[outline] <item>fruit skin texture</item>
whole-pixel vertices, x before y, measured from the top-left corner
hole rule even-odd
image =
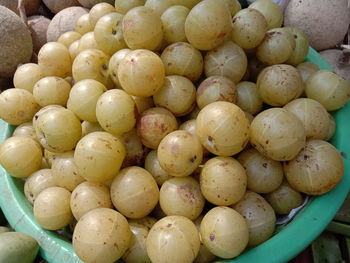
[[[264,155],[276,161],[285,161],[293,159],[305,145],[306,137],[305,129],[301,121],[296,116],[285,109],[279,108],[271,108],[258,114],[251,123],[250,132],[250,141],[251,145]]]
[[[197,229],[194,223],[189,219],[185,217],[176,215],[177,216],[167,216],[156,222],[149,232],[146,242],[147,252],[153,263],[189,263],[193,261],[198,253],[200,246],[200,237]]]
[[[284,25],[290,27],[296,27],[302,30],[307,35],[310,45],[317,50],[323,50],[331,47],[339,43],[344,37],[348,29],[350,18],[350,14],[346,0],[291,0],[285,10],[284,17]]]
[[[204,0],[199,3],[191,10],[186,19],[185,24],[185,33],[188,40],[195,48],[202,50],[210,50],[216,47],[222,43],[227,35],[231,32],[231,15],[228,9],[226,9],[224,5],[215,0]]]
[[[222,258],[232,258],[238,256],[245,248],[248,243],[249,237],[249,232],[247,223],[243,217],[238,212],[231,208],[223,206],[218,206],[210,210],[204,217],[200,226],[200,232],[203,242],[210,252]]]
[[[75,25],[77,21],[82,15],[87,14],[89,10],[85,8],[76,6],[72,7],[69,7],[62,10],[55,15],[52,19],[48,27],[47,34],[47,41],[57,41],[60,35],[66,32],[75,30]]]
[[[315,100],[319,102],[329,111],[337,110],[344,106],[347,102],[350,97],[350,83],[345,80],[335,73],[329,70],[319,70],[310,76],[305,85],[305,92],[307,97]]]
[[[0,262],[13,263],[33,263],[39,250],[39,245],[36,240],[32,237],[26,234],[18,232],[9,232],[0,234]]]
[[[239,107],[232,103],[224,101],[216,101],[205,106],[200,112],[196,120],[196,132],[201,144],[211,152],[217,155],[224,156],[231,156],[243,150],[248,142],[249,136],[249,130],[250,124],[243,111]]]
[[[33,47],[32,40],[30,32],[26,26],[22,21],[16,14],[6,7],[0,6],[0,48],[0,78],[12,77],[15,71],[18,64],[29,62],[31,58],[32,54]]]
[[[246,220],[248,225],[249,231],[249,240],[248,244],[251,246],[255,246],[262,243],[271,237],[275,229],[276,217],[275,213],[273,209],[269,203],[261,196],[255,192],[247,191],[244,197],[236,205],[232,207],[243,216]]]
[[[51,20],[43,16],[39,16],[35,15],[36,16],[32,16],[28,17],[28,25],[30,29],[33,41],[33,50],[37,53],[38,53],[40,49],[47,41],[47,40],[46,36],[48,27],[51,21]]]
[[[293,160],[284,163],[284,173],[291,186],[296,190],[311,195],[320,195],[330,191],[331,190],[336,187],[341,180],[344,172],[344,164],[341,155],[335,147],[329,143],[322,140],[309,140],[301,152]]]
[[[74,154],[74,160],[80,174],[82,176],[89,181],[96,182],[104,182],[113,178],[119,170],[126,154],[126,150],[121,140],[109,133],[105,132],[92,132],[82,138],[77,145]]]
[[[201,191],[204,197],[210,202],[216,205],[232,205],[239,201],[244,195],[246,190],[247,182],[247,176],[245,171],[242,165],[236,160],[231,157],[216,157],[207,161],[201,171],[200,176],[200,183]]]
[[[83,216],[78,222],[74,230],[73,237],[73,248],[79,258],[88,263],[97,263],[101,262],[108,263],[113,263],[121,257],[129,246],[132,234],[126,218],[116,211],[108,208],[97,208],[92,210]]]
[[[36,221],[44,228],[48,230],[57,230],[62,228],[66,226],[73,220],[73,216],[70,207],[71,192],[64,188],[58,187],[49,187],[42,191],[37,197],[34,202],[33,210]]]

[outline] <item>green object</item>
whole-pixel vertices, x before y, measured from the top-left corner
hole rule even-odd
[[[328,232],[323,232],[311,245],[313,257],[313,262],[316,263],[332,262],[333,263],[341,263],[345,262],[342,258],[341,250],[339,245],[339,241],[335,235]]]
[[[345,166],[345,172],[342,181],[335,189],[324,195],[311,198],[310,202],[306,205],[290,223],[278,228],[278,233],[262,244],[245,252],[233,260],[223,260],[215,262],[248,263],[268,263],[286,262],[295,256],[310,244],[326,227],[334,216],[347,195],[350,187],[350,161],[346,156],[350,156],[350,123],[348,119],[350,115],[350,103],[338,111],[333,113],[337,123],[337,129],[334,137],[331,142],[342,153]],[[34,237],[39,243],[41,247],[40,252],[41,256],[51,263],[67,262],[74,263],[82,262],[77,257],[73,251],[70,241],[59,236],[54,232],[45,230],[40,227],[33,216],[32,208],[24,196],[23,191],[23,181],[19,179],[13,178],[0,167],[0,205],[10,224],[17,231],[24,232]],[[327,62],[314,50],[310,48],[306,61],[310,61],[316,64],[322,69],[331,69]],[[13,127],[0,120],[0,143],[8,137],[12,133]]]
[[[0,262],[13,263],[32,263],[35,259],[39,250],[39,246],[36,240],[30,236],[26,234],[18,232],[8,232],[0,234]]]
[[[337,234],[344,235],[350,237],[350,225],[338,222],[333,221],[331,222],[330,222],[326,229],[328,231]]]
[[[344,254],[344,258],[346,262],[349,262],[350,260],[350,238],[346,237],[345,237],[343,242],[344,244],[344,249],[343,247]]]
[[[342,222],[346,223],[350,223],[350,194],[348,194],[345,200],[335,216],[333,220]]]

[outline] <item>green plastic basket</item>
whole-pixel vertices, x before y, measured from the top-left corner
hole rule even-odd
[[[309,202],[297,215],[290,223],[278,228],[280,231],[267,241],[260,245],[242,254],[238,257],[232,260],[221,260],[215,262],[250,263],[269,263],[285,262],[291,259],[311,243],[325,228],[334,216],[347,195],[350,185],[350,161],[346,158],[350,144],[350,124],[348,121],[350,114],[350,103],[349,103],[339,111],[333,113],[337,124],[337,129],[334,137],[331,142],[342,154],[345,166],[345,172],[342,181],[335,189],[324,195],[311,198]],[[24,180],[13,178],[0,166],[0,205],[11,226],[17,231],[26,233],[34,237],[40,244],[40,253],[43,258],[52,263],[75,263],[82,262],[75,254],[70,242],[54,232],[45,230],[39,226],[34,217],[32,207],[26,199],[23,193]],[[314,50],[310,48],[306,61],[310,61],[317,64],[322,69],[331,69],[327,62]],[[0,120],[0,144],[12,134],[13,127]]]

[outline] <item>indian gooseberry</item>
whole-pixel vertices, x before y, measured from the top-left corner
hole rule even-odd
[[[237,89],[235,83],[230,79],[226,77],[222,76],[210,76],[201,82],[197,89],[196,98],[197,104],[200,109],[209,104],[216,101],[227,101],[233,103],[237,103]]]
[[[203,153],[202,146],[197,136],[190,133],[184,130],[178,130],[170,133],[163,138],[158,146],[158,150],[157,154],[159,163],[162,168],[170,175],[178,177],[188,176],[199,166],[201,162],[203,157]]]
[[[335,73],[331,71],[327,70],[320,70],[311,75],[305,86],[305,92],[307,97],[315,100],[319,102],[329,111],[337,110],[345,105],[350,97],[350,84],[344,79]]]
[[[204,208],[205,200],[201,192],[200,186],[198,182],[193,178],[189,176],[183,177],[176,177],[165,181],[162,185],[160,191],[160,195],[159,202],[162,209],[166,215],[179,215],[184,216],[192,220],[196,219],[202,212],[203,208]]]
[[[191,10],[187,16],[185,23],[185,32],[188,42],[196,48],[202,50],[210,50],[217,47],[224,41],[226,36],[231,32],[232,23],[231,22],[231,16],[230,12],[226,7],[223,2],[219,1],[211,0],[204,0],[199,3],[194,7]]]
[[[136,219],[146,217],[154,208],[159,200],[159,191],[157,183],[153,177],[146,169],[135,166],[131,166],[121,170],[114,179],[110,188],[112,201],[114,205],[120,213],[127,217]]]
[[[302,194],[291,187],[289,183],[285,180],[284,180],[280,186],[275,190],[272,192],[265,195],[265,198],[269,203],[277,214],[282,215],[288,215],[291,211],[291,210],[300,206],[303,204],[303,198]]]
[[[162,61],[159,56],[155,53],[149,50],[143,49],[136,49],[127,54],[123,60],[120,63],[118,67],[118,79],[121,86],[126,92],[130,95],[145,97],[154,95],[163,85],[165,76],[165,72],[164,67]]]
[[[164,258],[167,262],[178,263],[192,263],[198,253],[200,246],[200,238],[199,233],[194,223],[189,219],[185,217],[176,215],[178,216],[166,216],[155,223],[149,232],[146,242],[147,252],[150,258],[153,263],[165,263]]]
[[[283,167],[281,163],[277,161],[271,159],[261,154],[260,152],[253,148],[250,148],[240,153],[237,159],[245,169],[247,176],[247,188],[252,191],[263,194],[271,192],[275,190],[279,187],[282,182],[283,178]]]
[[[200,186],[202,193],[206,200],[216,205],[231,205],[239,201],[243,197],[246,190],[247,182],[247,176],[245,171],[242,165],[238,161],[231,157],[214,157],[206,162],[203,167],[200,174]]]
[[[344,165],[341,154],[339,152],[334,146],[327,142],[322,140],[308,140],[303,148],[294,159],[284,162],[284,172],[287,179],[293,188],[301,192],[311,195],[320,195],[330,191],[337,186],[343,176],[344,170]]]
[[[173,114],[169,110],[159,107],[154,107],[144,111],[140,116],[137,121],[137,132],[143,144],[147,147],[153,149],[157,149],[159,144],[164,137],[171,132],[177,130],[178,126],[177,120]]]
[[[97,132],[99,131],[90,133],[85,136],[77,143],[74,154],[74,161],[78,169],[79,174],[89,181],[96,182],[104,182],[113,178],[119,170],[125,157],[126,153],[125,147],[121,141],[121,140],[109,133],[105,132]]]
[[[303,123],[306,133],[306,137],[309,139],[323,139],[327,136],[329,129],[330,122],[329,119],[329,114],[322,104],[313,99],[305,98],[300,98],[292,101],[285,105],[284,108],[293,113]]]
[[[301,121],[292,113],[285,109],[279,108],[270,108],[259,113],[252,121],[250,129],[250,141],[251,145],[264,155],[276,161],[285,161],[290,160],[296,157],[301,149],[304,147],[306,139],[306,134],[305,129]]]
[[[247,222],[239,213],[230,207],[219,206],[213,208],[206,213],[200,225],[200,232],[203,243],[209,250],[213,254],[222,258],[233,258],[239,255],[244,250],[248,243],[249,237],[249,231]]]
[[[256,193],[251,191],[247,191],[242,199],[236,204],[231,208],[233,208],[244,217],[247,222],[249,231],[249,239],[248,246],[256,246],[262,243],[271,237],[275,229],[276,217],[275,213],[272,207],[263,197]]]
[[[217,155],[224,156],[231,156],[243,150],[248,142],[249,134],[249,122],[244,113],[239,107],[232,103],[224,101],[218,101],[207,105],[200,112],[196,120],[196,132],[201,144],[211,152]]]

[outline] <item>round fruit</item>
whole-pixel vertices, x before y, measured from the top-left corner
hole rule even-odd
[[[204,165],[200,174],[200,186],[202,193],[207,200],[212,203],[216,205],[231,205],[239,201],[243,197],[246,190],[247,182],[247,176],[245,171],[242,165],[236,160],[231,157],[216,157],[207,161]]]
[[[161,15],[162,25],[163,23],[164,39],[169,44],[177,42],[183,42],[187,40],[186,38],[185,31],[185,24],[186,18],[188,14],[190,11],[190,9],[184,6],[180,5],[176,5],[170,7],[164,11],[165,12]]]
[[[257,86],[261,97],[264,102],[272,106],[282,106],[295,99],[299,97],[303,92],[303,82],[301,76],[299,72],[295,67],[289,65],[283,64],[266,67],[259,75],[257,81]]]
[[[311,75],[306,84],[305,88],[306,96],[319,102],[329,111],[337,110],[342,107],[346,104],[350,97],[350,84],[344,79],[339,76],[335,73],[331,71],[327,70],[320,70]]]
[[[73,215],[78,222],[81,217],[90,211],[97,208],[113,208],[113,205],[110,196],[109,188],[102,184],[98,183],[87,182],[83,182],[76,187],[73,191],[70,200],[70,205]]]
[[[128,53],[118,66],[118,78],[121,85],[124,90],[130,95],[145,97],[154,95],[162,86],[164,82],[165,74],[164,67],[162,61],[158,55],[153,52],[149,50],[143,49],[138,49]]]
[[[32,93],[35,83],[45,76],[44,75],[41,70],[38,64],[32,63],[27,63],[22,65],[17,68],[13,77],[13,81],[15,89],[16,88],[23,89],[27,90]]]
[[[153,149],[157,149],[159,144],[164,137],[171,132],[177,130],[178,126],[177,121],[175,117],[171,112],[166,109],[158,107],[154,107],[146,110],[141,114],[137,121],[137,132],[140,137],[143,144],[147,147]]]
[[[14,125],[18,125],[22,124],[31,120],[35,114],[39,109],[39,105],[37,104],[33,95],[28,90],[13,88],[11,88],[4,91],[0,94],[0,118],[10,124]]]
[[[109,55],[112,55],[119,50],[127,47],[123,37],[122,27],[122,23],[123,15],[118,13],[114,12],[113,13],[109,13],[103,16],[98,20],[94,29],[94,37],[99,49],[100,49]]]
[[[72,72],[75,82],[85,79],[93,79],[100,82],[105,85],[107,89],[113,88],[113,83],[109,75],[108,64],[109,60],[109,56],[106,55],[103,51],[96,49],[88,49],[79,53],[74,60],[72,67]]]
[[[288,60],[292,55],[294,51],[296,43],[292,34],[286,30],[282,28],[275,28],[266,32],[264,40],[260,44],[257,48],[256,53],[257,58],[262,62],[268,65],[280,64]]]
[[[282,26],[283,18],[283,13],[279,5],[278,5],[274,2],[270,0],[256,0],[258,1],[254,1],[250,6],[249,4],[249,8],[255,9],[264,15],[265,18],[267,22],[268,29],[277,28]]]
[[[224,156],[231,156],[243,150],[248,142],[249,130],[250,124],[243,111],[239,107],[232,103],[224,101],[217,101],[205,106],[198,115],[196,122],[196,130],[201,144],[211,152],[217,155]]]
[[[217,75],[224,76],[230,79],[237,84],[243,77],[246,72],[247,68],[247,58],[245,53],[241,47],[240,47],[232,41],[228,40],[219,46],[207,52],[204,59],[204,69],[206,77]]]
[[[259,113],[253,120],[250,129],[250,141],[253,147],[257,149],[262,154],[276,161],[285,161],[293,159],[305,145],[306,137],[306,133],[303,124],[296,116],[285,109],[279,108],[272,108]]]
[[[266,202],[264,198],[255,192],[247,191],[245,195],[238,203],[233,206],[234,209],[244,217],[247,222],[249,231],[249,239],[248,246],[256,246],[262,243],[271,237],[275,229],[276,217],[275,213],[273,209],[268,202]]]
[[[205,201],[203,196],[198,182],[190,176],[180,177],[170,179],[164,182],[160,190],[160,197],[159,202],[162,209],[166,215],[179,215],[184,216],[192,220],[196,219],[201,213],[204,207]]]
[[[150,258],[153,263],[164,263],[164,259],[168,260],[165,262],[180,263],[192,263],[198,253],[200,245],[200,237],[197,228],[191,220],[182,216],[166,216],[154,224],[149,233],[146,242],[147,252]]]
[[[188,40],[191,45],[198,49],[203,50],[210,50],[220,45],[224,41],[226,36],[231,32],[232,25],[231,24],[231,16],[230,12],[226,7],[223,2],[219,1],[211,0],[204,0],[199,3],[194,7],[191,10],[187,16],[185,23],[185,33]]]
[[[211,76],[201,82],[197,89],[196,99],[198,107],[201,109],[205,106],[213,102],[218,101],[227,101],[233,103],[237,103],[237,89],[233,81],[226,77],[222,76]]]
[[[193,82],[197,81],[201,75],[203,70],[203,59],[202,55],[199,50],[195,48],[190,44],[186,42],[176,42],[166,47],[161,54],[161,58],[164,65],[165,72],[167,76],[172,75],[180,75],[189,79]]]
[[[91,122],[97,122],[96,111],[96,105],[99,98],[107,88],[101,83],[95,80],[91,79],[86,79],[75,83],[70,91],[69,98],[67,102],[67,108],[74,112],[79,118],[79,119]]]
[[[263,194],[271,192],[275,190],[279,187],[282,182],[283,178],[283,167],[281,163],[277,161],[272,160],[263,155],[255,149],[253,148],[241,152],[237,159],[242,165],[245,168],[247,176],[247,188],[257,193],[261,193]]]
[[[122,28],[124,39],[127,45],[131,49],[141,49],[156,50],[161,43],[163,37],[163,33],[162,22],[159,16],[151,9],[145,6],[137,6],[137,7],[130,9],[125,15],[122,22]]]
[[[81,125],[80,121],[73,112],[67,109],[62,107],[63,108],[53,108],[46,111],[39,116],[36,121],[34,127],[36,131],[37,136],[41,144],[44,148],[49,150],[53,152],[62,152],[69,151],[75,148],[76,144],[80,140],[81,136]]]
[[[200,232],[204,245],[214,254],[222,258],[232,258],[238,256],[244,250],[248,243],[249,237],[249,232],[247,223],[241,215],[232,208],[220,206],[212,209],[204,216],[200,226]]]
[[[132,233],[132,237],[128,248],[123,255],[122,258],[126,263],[152,263],[147,253],[146,242],[148,234],[150,230],[157,220],[152,217],[145,217],[141,219],[137,219],[129,220],[128,222]]]
[[[38,54],[38,64],[43,75],[48,76],[55,76],[59,77],[64,78],[72,74],[72,63],[68,48],[64,45],[58,42],[48,42],[41,48]]]
[[[305,146],[293,160],[284,163],[284,170],[286,178],[293,188],[301,192],[311,195],[320,195],[330,191],[337,186],[343,176],[344,170],[344,164],[341,155],[335,147],[329,143],[321,140],[308,140]]]
[[[119,89],[113,89],[105,92],[99,97],[96,103],[96,116],[99,123],[103,129],[115,135],[120,135],[131,130],[135,126],[136,122],[136,117],[137,109],[135,105],[134,101],[131,96],[124,91]]]
[[[330,123],[329,118],[329,114],[322,104],[314,100],[306,98],[300,98],[290,102],[283,107],[291,112],[303,123],[306,133],[307,138],[316,139],[324,139],[328,133]]]
[[[70,207],[70,201],[71,193],[67,190],[63,188],[59,187],[51,187],[42,191],[37,197],[34,203],[33,212],[34,212],[34,216],[38,223],[44,228],[48,230],[57,230],[62,228],[66,226],[71,222],[73,218]]]
[[[79,220],[74,229],[72,240],[73,248],[78,257],[85,262],[97,262],[112,263],[118,260],[124,254],[130,243],[132,234],[127,221],[123,215],[112,209],[108,208],[96,208],[87,213]]]
[[[157,154],[160,166],[170,175],[180,177],[187,176],[191,174],[200,164],[202,162],[203,154],[202,146],[199,141],[197,136],[183,130],[177,130],[166,135],[161,141],[159,145]]]
[[[159,186],[160,186],[166,181],[171,178],[172,178],[160,165],[158,159],[156,150],[153,150],[149,152],[145,159],[145,162],[144,167],[147,171],[151,173],[154,178]]]
[[[124,159],[126,153],[125,148],[121,141],[116,137],[109,133],[105,132],[92,132],[83,137],[76,146],[74,154],[74,161],[78,169],[79,174],[89,181],[96,182],[104,182],[113,178],[118,172]]]
[[[265,36],[265,34],[268,29],[267,25],[268,25],[266,20],[262,13],[256,10],[251,8],[247,8],[239,11],[233,18],[232,22],[233,26],[232,31],[232,40],[242,48],[247,49],[252,49],[258,46]]]
[[[300,206],[303,204],[303,197],[300,192],[297,191],[292,188],[286,180],[284,180],[280,186],[280,187],[265,196],[266,200],[267,201],[268,201],[276,213],[282,215],[288,215],[291,211],[291,210]]]
[[[237,95],[237,102],[236,104],[243,110],[251,114],[256,114],[261,111],[263,104],[263,102],[259,93],[259,91],[255,83],[247,81],[243,81],[237,84],[238,97]]]
[[[55,77],[51,76],[52,77],[45,77],[39,80],[34,86],[33,91],[33,95],[37,103],[42,107],[49,105],[57,105],[66,106],[69,95],[71,88],[70,84],[64,79],[59,77]]]
[[[155,207],[159,200],[159,191],[158,186],[155,180],[149,172],[143,168],[135,166],[131,166],[121,170],[114,179],[110,188],[111,190],[111,198],[114,205],[125,217],[137,219],[147,216]]]
[[[153,95],[154,104],[159,107],[163,107],[167,109],[173,113],[176,117],[185,115],[193,109],[195,105],[196,91],[195,87],[190,80],[184,77],[178,75],[166,76],[162,87]]]
[[[118,69],[120,64],[127,54],[131,52],[131,50],[126,48],[119,50],[112,55],[109,61],[109,65],[108,66],[109,70],[109,74],[113,81],[115,85],[119,88],[121,88],[121,86],[118,77]]]
[[[15,177],[22,178],[29,176],[40,168],[42,160],[42,151],[40,146],[34,139],[27,137],[18,136],[14,136],[7,139],[1,144],[0,149],[0,163],[6,171],[10,174]]]
[[[52,174],[52,176],[57,186],[65,188],[70,191],[72,191],[80,184],[86,180],[78,173],[78,170],[74,162],[74,153],[75,152],[71,151],[70,152],[66,152],[62,154],[57,158],[57,156],[52,162],[51,168]]]
[[[31,34],[28,28],[16,14],[4,6],[0,6],[0,30],[1,34],[0,43],[1,48],[0,55],[0,78],[12,77],[16,70],[17,65],[22,63],[26,63],[30,61],[32,54],[33,46],[32,41]]]

